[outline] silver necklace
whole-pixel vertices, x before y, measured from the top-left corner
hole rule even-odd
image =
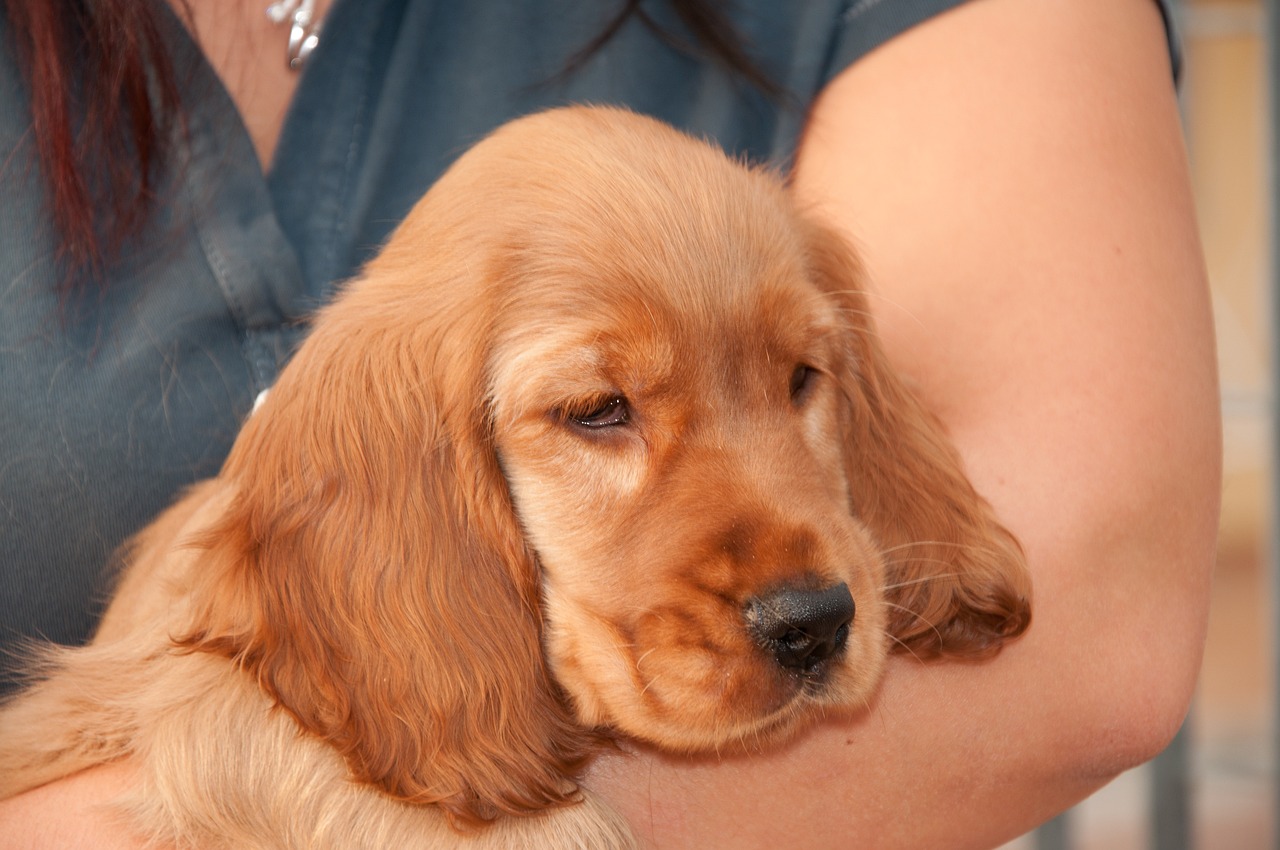
[[[287,64],[290,69],[296,71],[300,69],[311,52],[318,44],[323,18],[315,14],[316,0],[277,0],[267,7],[266,12],[268,18],[276,25],[290,22],[287,56]]]

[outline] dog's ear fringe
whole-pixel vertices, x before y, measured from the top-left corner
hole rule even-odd
[[[200,541],[193,627],[175,641],[184,650],[216,653],[235,662],[305,729],[342,753],[353,776],[405,801],[438,805],[459,828],[481,824],[501,814],[531,814],[578,799],[575,778],[600,742],[577,725],[543,659],[537,566],[522,537],[485,427],[480,352],[438,350],[454,333],[390,315],[359,281],[319,318],[314,332],[239,438],[221,476],[236,490],[230,506]]]
[[[988,658],[1030,626],[1031,583],[1021,547],[966,478],[960,458],[938,421],[920,402],[889,365],[878,340],[865,295],[866,275],[856,256],[839,235],[819,224],[809,223],[809,268],[819,286],[835,299],[848,329],[850,366],[842,381],[848,401],[845,441],[845,460],[854,515],[866,525],[886,554],[886,597],[890,606],[888,631],[893,649],[921,658]]]

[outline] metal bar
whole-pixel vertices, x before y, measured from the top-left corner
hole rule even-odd
[[[1068,850],[1071,846],[1071,823],[1073,810],[1068,810],[1039,827],[1035,833],[1035,850]]]
[[[1151,826],[1151,847],[1155,850],[1190,850],[1192,844],[1191,765],[1191,719],[1189,716],[1171,743],[1152,763]]]
[[[1277,119],[1280,114],[1280,11],[1275,0],[1265,0],[1265,44],[1267,83],[1267,119],[1269,155],[1267,159],[1269,196],[1267,229],[1268,237],[1270,384],[1269,402],[1271,443],[1270,472],[1270,551],[1268,560],[1271,582],[1271,600],[1274,611],[1280,604],[1280,461],[1280,422],[1277,418],[1277,401],[1280,397],[1280,343],[1277,339],[1277,330],[1280,326],[1280,265],[1277,261],[1277,247],[1280,243],[1280,167],[1280,133]],[[1277,779],[1277,766],[1280,762],[1280,676],[1275,676],[1272,695],[1271,783],[1273,812],[1280,812],[1280,783]],[[1280,669],[1280,628],[1272,619],[1272,669]],[[1280,850],[1280,829],[1273,826],[1272,847]]]

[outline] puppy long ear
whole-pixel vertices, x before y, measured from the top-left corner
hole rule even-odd
[[[968,481],[959,457],[938,423],[891,369],[879,343],[865,297],[865,275],[854,253],[838,235],[816,226],[810,239],[811,268],[820,285],[836,298],[849,328],[851,362],[842,383],[849,403],[845,462],[854,513],[873,532],[886,555],[886,596],[891,606],[889,630],[899,647],[918,656],[978,657],[996,652],[1005,641],[1022,633],[1030,623],[1030,580],[1020,546]]]
[[[491,442],[483,394],[484,311],[474,303],[424,283],[420,268],[373,269],[317,319],[315,330],[237,441],[221,477],[236,491],[228,511],[203,539],[195,625],[179,642],[189,648],[232,658],[306,729],[343,753],[353,775],[405,800],[442,805],[458,826],[489,819],[498,813],[527,813],[564,802],[577,793],[571,780],[594,742],[575,725],[543,661],[537,566],[520,533]]]

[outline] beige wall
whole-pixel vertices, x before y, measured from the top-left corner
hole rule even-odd
[[[1244,0],[1201,0],[1185,3],[1184,36],[1186,68],[1183,92],[1185,118],[1199,215],[1216,310],[1223,395],[1225,473],[1223,532],[1224,548],[1256,548],[1256,538],[1264,533],[1265,513],[1263,474],[1268,458],[1267,404],[1268,378],[1267,214],[1268,194],[1265,69],[1261,3]]]

